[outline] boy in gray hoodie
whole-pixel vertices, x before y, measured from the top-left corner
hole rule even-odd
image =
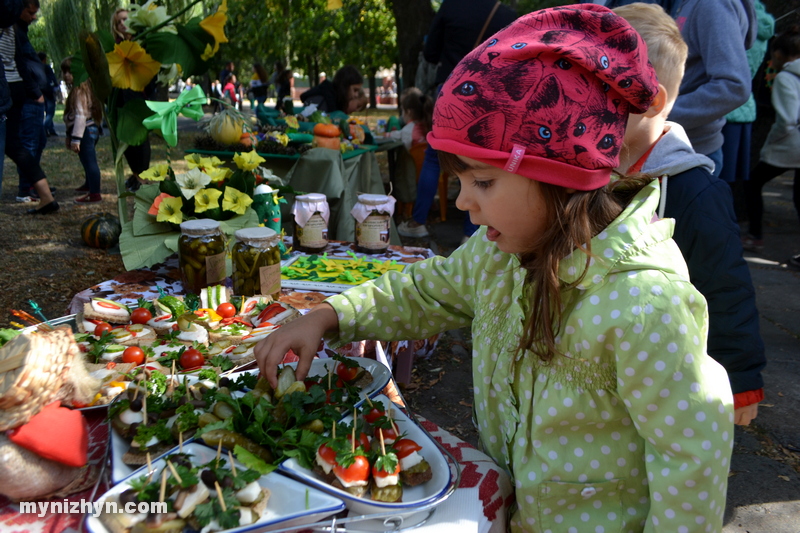
[[[706,156],[696,153],[681,125],[667,120],[677,97],[688,49],[675,22],[657,5],[637,3],[613,9],[642,36],[648,47],[648,54],[659,78],[659,93],[648,111],[641,115],[630,115],[623,143],[618,171],[627,175],[640,173],[657,177],[661,180],[661,198],[659,216],[675,219],[674,239],[680,248],[689,268],[691,282],[707,298],[709,314],[708,353],[726,369],[734,395],[735,423],[746,425],[756,416],[758,403],[763,399],[763,382],[761,371],[766,363],[753,287],[748,267],[744,260],[730,189],[725,182],[712,176],[713,162]]]

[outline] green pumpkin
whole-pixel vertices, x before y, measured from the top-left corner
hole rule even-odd
[[[94,248],[107,249],[113,247],[118,243],[121,232],[121,227],[117,217],[109,213],[95,213],[84,220],[81,226],[81,235],[85,243],[89,246]]]

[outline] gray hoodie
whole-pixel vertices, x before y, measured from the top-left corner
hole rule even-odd
[[[772,92],[772,103],[776,113],[776,119],[769,133],[761,152],[761,160],[774,166],[782,168],[800,168],[800,58],[785,64],[774,80]]]

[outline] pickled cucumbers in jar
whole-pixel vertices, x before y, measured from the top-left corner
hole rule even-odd
[[[269,295],[277,300],[280,295],[280,250],[278,246],[279,237],[275,231],[269,228],[261,227],[241,229],[236,232],[237,241],[233,248],[232,254],[233,268],[233,283],[234,293],[242,296]]]
[[[178,242],[179,262],[184,288],[187,292],[193,292],[198,295],[201,289],[208,286],[221,283],[225,277],[225,244],[218,222],[210,219],[200,219],[185,222],[181,224],[182,234]]]

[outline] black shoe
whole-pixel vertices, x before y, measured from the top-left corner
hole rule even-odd
[[[29,196],[35,200],[39,200],[40,198],[37,192],[33,189],[31,189],[29,193]],[[50,190],[51,194],[56,192],[57,188],[54,187],[50,187]]]
[[[49,214],[54,213],[59,210],[59,204],[55,201],[47,204],[37,209],[36,208],[27,210],[27,214],[36,215],[45,215]]]
[[[127,180],[125,184],[127,192],[137,192],[141,185],[138,180],[138,179],[135,175],[131,175]]]

